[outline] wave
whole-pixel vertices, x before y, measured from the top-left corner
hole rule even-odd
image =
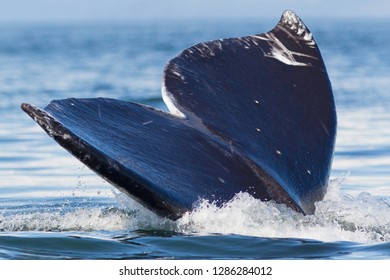
[[[365,243],[390,241],[390,204],[387,198],[375,196],[368,193],[361,193],[355,197],[347,194],[343,194],[339,191],[338,182],[333,182],[324,200],[316,203],[316,214],[305,216],[290,209],[285,206],[271,202],[261,202],[244,193],[240,194],[221,208],[216,207],[213,203],[202,202],[198,208],[191,213],[187,213],[178,223],[180,228],[185,232],[191,231],[204,234],[210,233],[235,234],[274,238],[298,238],[319,240],[328,242],[339,241],[347,241]]]
[[[262,202],[246,193],[239,193],[230,201],[219,207],[209,201],[200,201],[197,207],[191,212],[186,213],[180,220],[173,221],[156,215],[121,193],[114,193],[115,204],[111,206],[94,205],[55,210],[42,208],[33,212],[17,212],[10,214],[0,213],[0,231],[14,232],[23,231],[129,231],[154,229],[193,235],[208,235],[212,234],[253,236],[271,238],[289,238],[312,239],[326,242],[345,241],[364,243],[385,242],[390,241],[390,202],[388,197],[378,196],[366,192],[355,195],[343,193],[340,189],[343,179],[336,179],[331,182],[324,200],[316,203],[316,211],[314,215],[305,215],[298,213],[283,205],[272,202]]]

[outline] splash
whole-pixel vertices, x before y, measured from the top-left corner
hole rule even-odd
[[[355,197],[340,192],[341,180],[336,179],[330,184],[328,193],[322,202],[317,202],[315,214],[305,216],[290,209],[285,206],[271,202],[262,202],[245,193],[241,193],[219,209],[215,204],[206,201],[202,201],[196,210],[187,214],[178,221],[178,228],[182,231],[187,233],[194,232],[202,234],[216,233],[225,234],[234,234],[274,238],[297,238],[312,239],[330,242],[335,241],[346,241],[366,243],[386,241],[390,241],[390,202],[387,198],[374,196],[367,193],[362,193]]]
[[[23,210],[4,211],[0,211],[0,232],[7,232],[40,231],[50,232],[79,231],[87,232],[96,231],[128,231],[140,229],[173,229],[174,222],[160,217],[143,207],[139,204],[122,193],[113,192],[114,200],[112,204],[108,203],[97,203],[93,201],[89,203],[72,203],[67,199],[61,204],[56,200],[51,203],[39,203],[33,207],[23,208]]]
[[[118,211],[110,211],[106,209],[93,208],[91,209],[76,209],[72,212],[64,213],[60,211],[48,212],[22,213],[11,215],[0,215],[0,231],[10,232],[29,231],[90,231],[106,229],[107,230],[119,230],[131,226],[128,221],[128,215],[126,212]]]
[[[331,182],[326,196],[323,201],[317,202],[315,214],[305,216],[292,210],[286,206],[272,202],[262,202],[246,193],[239,193],[230,201],[221,207],[207,201],[200,201],[198,206],[191,212],[186,213],[181,219],[174,221],[159,217],[122,193],[114,193],[114,204],[110,206],[94,205],[79,207],[71,207],[54,210],[44,208],[34,212],[26,213],[0,214],[0,231],[132,231],[141,229],[171,231],[183,234],[198,235],[223,234],[228,235],[232,234],[271,238],[289,238],[312,239],[326,242],[347,241],[363,243],[386,242],[390,241],[390,202],[388,197],[376,196],[366,193],[361,193],[355,196],[343,193],[340,189],[343,179],[336,179]]]

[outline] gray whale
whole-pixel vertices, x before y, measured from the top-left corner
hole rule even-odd
[[[234,197],[237,193],[246,192],[263,201],[275,200],[305,214],[312,214],[315,209],[314,203],[322,199],[327,189],[334,149],[336,133],[336,113],[331,84],[318,47],[311,33],[297,15],[290,11],[285,11],[275,29],[262,34],[204,42],[184,50],[167,64],[164,70],[162,90],[163,98],[170,112],[162,111],[145,105],[106,98],[54,100],[43,109],[24,103],[21,108],[28,114],[57,142],[79,160],[116,187],[158,214],[171,219],[178,219],[186,212],[192,210],[200,199],[206,199],[220,206]]]

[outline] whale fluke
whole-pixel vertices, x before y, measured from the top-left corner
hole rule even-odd
[[[285,11],[275,29],[262,34],[204,42],[186,49],[168,63],[163,74],[162,95],[170,113],[140,104],[105,98],[54,100],[42,110],[34,105],[22,104],[22,108],[52,137],[63,147],[91,169],[121,190],[158,214],[175,220],[192,209],[200,199],[206,199],[220,205],[230,200],[239,192],[246,192],[263,201],[275,200],[305,214],[311,214],[315,211],[314,203],[323,198],[328,183],[336,135],[336,111],[330,82],[320,52],[311,32],[293,12]]]

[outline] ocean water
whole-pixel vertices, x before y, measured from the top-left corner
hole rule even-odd
[[[43,107],[53,99],[73,97],[108,97],[144,103],[164,109],[160,89],[163,68],[167,61],[183,49],[201,41],[260,33],[272,29],[278,18],[270,20],[260,20],[100,23],[28,24],[1,24],[0,30],[0,259],[386,259],[390,258],[390,54],[390,21],[381,20],[340,21],[326,20],[306,20],[322,52],[334,90],[338,115],[338,135],[330,185],[325,199],[317,203],[315,215],[303,216],[281,205],[257,201],[246,194],[239,194],[222,208],[216,208],[212,203],[202,202],[197,209],[175,222],[158,217],[118,191],[72,157],[43,132],[19,107],[23,101]]]

